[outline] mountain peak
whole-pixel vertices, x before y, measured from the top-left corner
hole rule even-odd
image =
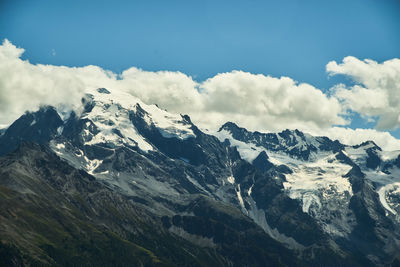
[[[245,129],[240,127],[235,123],[230,121],[229,121],[225,123],[219,128],[218,132],[219,131],[224,130],[228,130],[228,131],[233,129],[237,130],[238,129]]]
[[[360,143],[362,144],[354,145],[353,148],[360,148],[362,147],[366,149],[375,149],[381,151],[383,150],[374,142],[375,141],[369,140],[367,141]]]
[[[50,106],[42,106],[37,112],[27,112],[9,126],[0,139],[0,155],[3,155],[17,148],[21,141],[35,142],[41,144],[49,142],[57,133],[59,127],[63,125],[63,122],[56,110]]]
[[[109,92],[106,88],[99,88],[98,87],[97,92],[105,94],[110,94],[110,90]]]
[[[265,151],[261,151],[259,155],[254,159],[252,163],[254,167],[261,171],[261,172],[265,172],[269,170],[270,168],[274,166],[269,160],[269,158],[266,152]]]

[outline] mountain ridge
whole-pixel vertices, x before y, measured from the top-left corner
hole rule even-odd
[[[400,212],[396,200],[398,155],[388,154],[373,143],[367,142],[358,146],[347,146],[326,137],[315,137],[297,130],[287,130],[277,134],[270,133],[250,132],[230,122],[223,125],[218,132],[212,133],[199,129],[191,120],[189,116],[172,114],[127,95],[116,95],[104,88],[93,92],[82,100],[82,112],[61,117],[53,107],[40,108],[36,113],[26,113],[6,130],[0,137],[0,159],[6,158],[16,145],[27,141],[39,143],[55,155],[54,162],[64,161],[71,168],[85,173],[119,198],[127,199],[151,217],[158,218],[156,223],[150,223],[172,239],[182,239],[186,249],[192,245],[194,250],[201,251],[203,259],[214,261],[217,265],[244,264],[262,266],[262,260],[251,259],[252,254],[275,263],[286,265],[316,264],[333,265],[381,265],[390,263],[396,256],[399,228],[396,212]],[[250,236],[242,246],[236,237],[230,246],[228,235],[239,237],[245,233]],[[240,248],[246,256],[242,259],[235,257],[232,253]],[[236,224],[232,215],[241,213],[241,224]],[[143,238],[158,239],[149,232],[144,231]],[[255,246],[254,238],[261,238],[265,244]],[[219,230],[207,232],[203,224],[212,229],[226,229],[221,234]],[[287,257],[282,258],[279,250],[286,251]],[[160,259],[168,263],[164,251]],[[43,124],[48,118],[55,123]],[[27,164],[30,171],[37,167]],[[218,207],[230,206],[218,212]],[[172,259],[171,264],[176,264],[178,259]],[[16,131],[18,124],[23,131]],[[214,256],[208,256],[212,249]],[[232,208],[234,213],[226,212]],[[134,219],[130,227],[135,226]]]

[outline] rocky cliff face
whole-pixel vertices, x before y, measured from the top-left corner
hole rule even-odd
[[[153,105],[147,105],[129,95],[113,95],[103,88],[87,95],[82,101],[82,111],[62,118],[53,107],[45,107],[33,113],[26,113],[0,135],[0,180],[3,216],[0,231],[5,251],[21,262],[39,262],[47,264],[62,264],[73,258],[78,263],[102,264],[165,265],[247,266],[284,265],[382,265],[392,263],[399,249],[398,192],[400,181],[398,174],[398,153],[383,151],[371,142],[351,147],[325,137],[315,137],[296,130],[265,134],[250,131],[228,122],[217,133],[203,132],[191,122],[190,117],[171,114]],[[112,253],[110,257],[95,257],[99,252]]]

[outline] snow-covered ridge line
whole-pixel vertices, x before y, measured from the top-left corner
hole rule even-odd
[[[86,102],[92,107],[87,111],[83,112],[80,118],[88,120],[86,127],[82,133],[86,141],[86,145],[92,145],[104,143],[110,143],[116,146],[127,145],[135,147],[136,146],[144,152],[154,150],[153,146],[141,135],[131,121],[131,112],[136,112],[138,104],[145,112],[144,120],[149,126],[154,125],[163,137],[168,138],[185,139],[196,136],[191,129],[192,125],[183,119],[181,115],[171,114],[155,105],[147,105],[137,98],[125,92],[113,91],[104,88],[100,88],[96,90],[90,90],[86,96]],[[95,128],[95,131],[91,131],[90,128]]]
[[[270,133],[266,134],[250,132],[231,123],[227,123],[217,132],[208,132],[214,135],[222,142],[227,139],[232,147],[236,147],[241,157],[250,163],[264,151],[268,156],[268,161],[277,166],[285,165],[291,169],[292,173],[285,174],[283,185],[289,197],[299,200],[302,204],[303,211],[311,215],[321,222],[322,226],[326,232],[339,236],[347,236],[352,230],[352,225],[348,217],[349,211],[349,201],[353,194],[352,185],[346,175],[352,168],[355,163],[366,176],[364,177],[371,181],[382,205],[387,210],[387,216],[392,215],[400,219],[400,205],[395,201],[400,198],[400,151],[384,151],[371,140],[354,146],[344,145],[325,137],[316,137],[296,131],[288,130],[278,134]],[[289,150],[295,148],[305,148],[311,151],[306,158],[302,157],[301,151],[292,155]],[[349,158],[349,162],[338,160],[338,152]],[[338,215],[334,219],[330,218],[326,224],[329,213],[335,213],[335,209]]]

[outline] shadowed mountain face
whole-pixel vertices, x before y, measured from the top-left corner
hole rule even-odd
[[[310,265],[333,266],[361,266],[390,264],[398,256],[399,226],[397,213],[400,212],[398,166],[398,153],[383,151],[372,142],[350,147],[324,137],[316,137],[297,131],[285,131],[280,134],[251,132],[232,123],[226,123],[217,133],[205,134],[191,122],[189,117],[171,114],[153,105],[147,105],[129,95],[114,95],[103,88],[86,96],[82,101],[83,113],[73,113],[63,121],[53,107],[44,107],[33,113],[26,113],[0,135],[0,218],[0,261],[14,265],[37,263],[48,265],[114,265],[276,266]]]
[[[34,113],[26,113],[17,120],[1,135],[0,142],[0,155],[3,155],[16,149],[20,143],[20,142],[27,141],[35,142],[41,144],[48,143],[57,133],[57,128],[64,124],[63,122],[55,109],[51,107],[42,107],[40,110]]]
[[[22,144],[16,151],[0,159],[1,221],[1,232],[3,250],[2,261],[12,260],[16,263],[55,265],[100,265],[104,266],[127,265],[153,265],[157,266],[194,265],[209,265],[222,266],[234,262],[240,265],[244,264],[259,265],[277,265],[296,264],[296,259],[292,252],[271,238],[257,225],[232,206],[228,205],[221,206],[213,200],[201,195],[194,195],[187,199],[187,204],[179,207],[182,215],[167,216],[161,217],[151,213],[146,208],[149,203],[119,193],[82,170],[77,170],[61,159],[46,147],[33,144]]]

